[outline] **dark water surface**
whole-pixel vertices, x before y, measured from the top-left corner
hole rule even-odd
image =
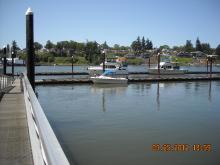
[[[171,165],[181,164],[188,165],[220,165],[220,81],[205,81],[203,82],[154,83],[144,83],[130,84],[126,86],[108,86],[82,85],[37,86],[36,90],[39,95],[39,100],[68,158],[72,164],[85,165],[160,165],[168,164]],[[173,146],[176,144],[185,144],[189,145],[191,150],[183,152],[171,151],[166,152],[162,151],[152,151],[152,144],[169,144]],[[201,151],[193,151],[191,147],[195,144],[211,144],[211,152]]]
[[[58,66],[35,66],[35,71],[36,73],[41,72],[71,72],[72,70],[72,66],[62,66],[56,65]],[[149,66],[144,64],[142,65],[128,65],[128,71],[131,72],[139,71],[140,72],[146,72],[148,67]],[[180,68],[185,69],[186,69],[190,71],[206,71],[206,67],[204,66],[183,66]],[[88,66],[84,65],[85,66],[75,66],[73,67],[74,71],[88,72],[87,71]],[[15,66],[14,74],[24,72],[26,69],[26,67],[24,66]],[[213,71],[220,71],[220,66],[213,66]],[[7,69],[7,73],[11,73],[11,66],[8,66]],[[155,67],[157,65],[151,65],[151,67]]]

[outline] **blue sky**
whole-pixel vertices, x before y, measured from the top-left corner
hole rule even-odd
[[[95,40],[100,43],[106,41],[110,45],[118,44],[127,46],[140,35],[153,41],[154,46],[158,46],[166,44],[171,46],[178,45],[184,45],[187,40],[191,40],[194,45],[197,37],[203,42],[209,42],[214,49],[220,42],[220,0],[0,0],[0,47],[6,44],[11,44],[12,40],[16,40],[21,49],[25,47],[25,13],[28,7],[31,7],[34,13],[35,25],[34,24],[35,41],[45,44],[48,39],[54,42],[66,40],[72,40],[80,42],[93,41]]]

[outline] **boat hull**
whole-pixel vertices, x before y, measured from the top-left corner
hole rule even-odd
[[[127,84],[128,80],[129,79],[123,78],[104,78],[94,77],[89,78],[94,82],[92,83],[99,84]]]
[[[97,75],[101,75],[103,72],[102,67],[101,69],[99,68],[88,68],[90,76],[91,75],[92,76]],[[125,75],[125,77],[128,73],[128,71],[126,70],[110,69],[105,69],[106,71],[110,70],[115,71],[115,74],[118,75]]]

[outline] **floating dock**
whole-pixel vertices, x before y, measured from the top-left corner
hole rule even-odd
[[[37,76],[48,76],[63,75],[89,75],[89,73],[87,72],[82,72],[78,71],[80,72],[39,72],[34,74]],[[188,72],[184,73],[186,74],[207,74],[207,72],[201,71],[190,71]],[[139,71],[135,72],[131,72],[127,73],[130,75],[137,74],[149,74],[149,72],[142,71]],[[220,74],[220,72],[212,72],[212,74]]]
[[[207,74],[191,74],[173,75],[163,75],[157,76],[159,75],[140,74],[132,74],[128,75],[128,81],[129,83],[138,82],[148,82],[169,81],[193,81],[216,80],[220,80],[220,73],[218,74],[211,74],[213,75]],[[92,83],[92,81],[88,78],[61,78],[57,79],[49,79],[35,80],[36,85],[53,84],[63,84],[82,83]]]

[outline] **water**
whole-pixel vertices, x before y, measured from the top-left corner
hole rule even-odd
[[[71,72],[72,70],[72,66],[36,66],[35,68],[35,72],[37,73],[42,72]],[[128,71],[131,72],[147,72],[147,70],[148,66],[144,65],[137,65],[139,66],[133,65],[129,65],[128,67]],[[36,81],[37,80],[46,79],[57,79],[72,78],[72,75],[60,75],[58,76],[53,75],[49,76],[35,76]],[[202,66],[185,66],[180,68],[185,69],[191,71],[206,71],[206,67]],[[83,66],[74,66],[73,69],[74,71],[83,72],[88,72],[87,67],[89,67],[85,65]],[[26,67],[22,66],[16,66],[15,69],[14,73],[17,74],[19,74],[25,71],[26,71]],[[86,75],[74,75],[73,78],[88,78],[88,76]],[[213,69],[213,71],[219,71],[220,73],[220,67],[214,66]],[[7,67],[7,73],[11,73],[11,66]],[[152,67],[156,65],[151,65]]]
[[[37,73],[42,72],[71,72],[72,70],[72,66],[36,66],[35,68],[35,72]],[[148,65],[129,65],[128,67],[128,71],[131,72],[147,72]],[[206,67],[202,66],[182,66],[181,69],[185,69],[191,71],[202,71],[206,72]],[[87,67],[89,67],[85,65],[83,66],[74,66],[73,69],[75,71],[88,72]],[[15,66],[14,74],[15,72],[15,74],[18,73],[18,74],[22,72],[26,71],[26,67],[24,66]],[[213,66],[213,71],[219,71],[220,73],[220,67],[218,66]],[[11,73],[11,68],[9,65],[7,68],[7,73]],[[155,65],[151,65],[151,67],[157,66]]]
[[[37,86],[36,90],[39,96],[39,100],[68,158],[72,164],[85,165],[142,165],[151,164],[160,165],[167,164],[174,165],[178,164],[199,165],[220,165],[220,123],[220,104],[219,100],[220,96],[220,81],[215,81],[211,82],[207,81],[202,82],[155,83],[141,83],[131,84],[124,86],[109,86],[86,85]],[[211,144],[212,152],[200,151],[176,152],[152,151],[152,144],[168,144],[172,145],[177,144],[187,144],[191,146],[195,144]]]

